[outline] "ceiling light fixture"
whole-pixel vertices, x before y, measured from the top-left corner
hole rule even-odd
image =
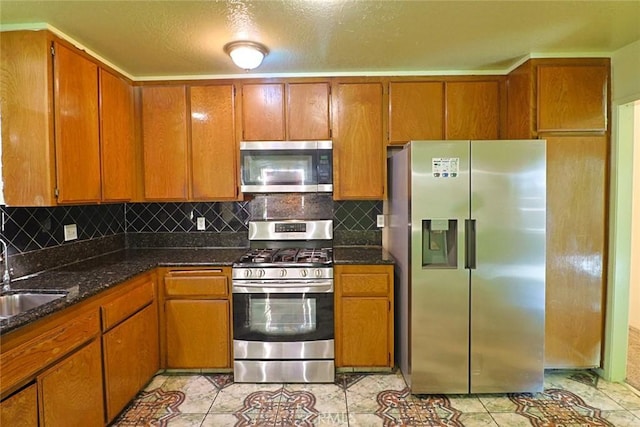
[[[262,62],[264,58],[269,52],[266,46],[256,42],[248,41],[236,41],[228,43],[224,46],[224,50],[231,58],[236,65],[241,68],[248,71],[258,67]]]

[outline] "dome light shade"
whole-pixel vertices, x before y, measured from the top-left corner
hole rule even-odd
[[[262,62],[264,58],[268,53],[268,49],[263,45],[259,43],[248,41],[235,41],[229,43],[224,46],[224,50],[231,58],[236,65],[241,68],[248,71],[258,67]]]

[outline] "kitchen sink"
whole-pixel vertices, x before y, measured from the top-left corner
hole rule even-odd
[[[45,292],[31,291],[11,291],[8,293],[0,296],[0,320],[8,318],[34,309],[50,302],[66,296],[68,292],[64,291],[49,291]]]

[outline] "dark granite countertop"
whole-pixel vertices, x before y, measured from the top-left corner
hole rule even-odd
[[[338,265],[343,264],[393,264],[396,262],[393,258],[385,249],[380,246],[336,246],[333,250],[334,264]]]
[[[64,290],[68,292],[67,296],[51,302],[35,309],[0,321],[0,335],[7,333],[50,314],[73,305],[100,292],[156,267],[207,266],[229,266],[246,251],[246,248],[225,248],[211,249],[190,248],[186,249],[146,249],[124,250],[58,268],[22,279],[14,280],[11,285],[12,290]]]
[[[11,290],[36,290],[40,291],[63,290],[68,292],[67,296],[21,314],[0,321],[0,335],[7,333],[62,309],[66,308],[119,284],[137,275],[158,267],[205,266],[229,266],[245,252],[247,248],[218,248],[214,249],[192,248],[182,248],[180,249],[132,249],[120,251],[65,266],[13,281]],[[394,264],[393,258],[380,246],[339,246],[334,248],[334,264]]]

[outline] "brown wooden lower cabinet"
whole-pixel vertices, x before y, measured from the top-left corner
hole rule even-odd
[[[59,426],[64,427],[77,427],[104,426],[103,393],[103,383],[100,342],[96,339],[58,363],[38,377],[38,385],[40,389],[41,405],[41,420],[40,424],[49,427]]]
[[[37,385],[33,384],[8,398],[0,403],[0,426],[10,426],[33,427],[38,427]]]
[[[335,281],[335,327],[336,367],[377,368],[393,368],[394,361],[393,265],[338,265],[334,267]]]
[[[157,306],[155,303],[148,306],[130,318],[103,335],[103,346],[105,381],[107,419],[112,420],[119,414],[159,369],[159,356]]]
[[[104,302],[101,306],[102,326],[103,330],[102,341],[102,348],[104,368],[105,396],[107,422],[112,421],[159,369],[159,334],[155,279],[155,274],[143,274],[120,285],[122,292],[118,293]]]
[[[232,365],[231,356],[231,327],[229,283],[231,273],[230,268],[188,270],[173,270],[164,275],[164,317],[166,368],[173,369],[230,369]]]

